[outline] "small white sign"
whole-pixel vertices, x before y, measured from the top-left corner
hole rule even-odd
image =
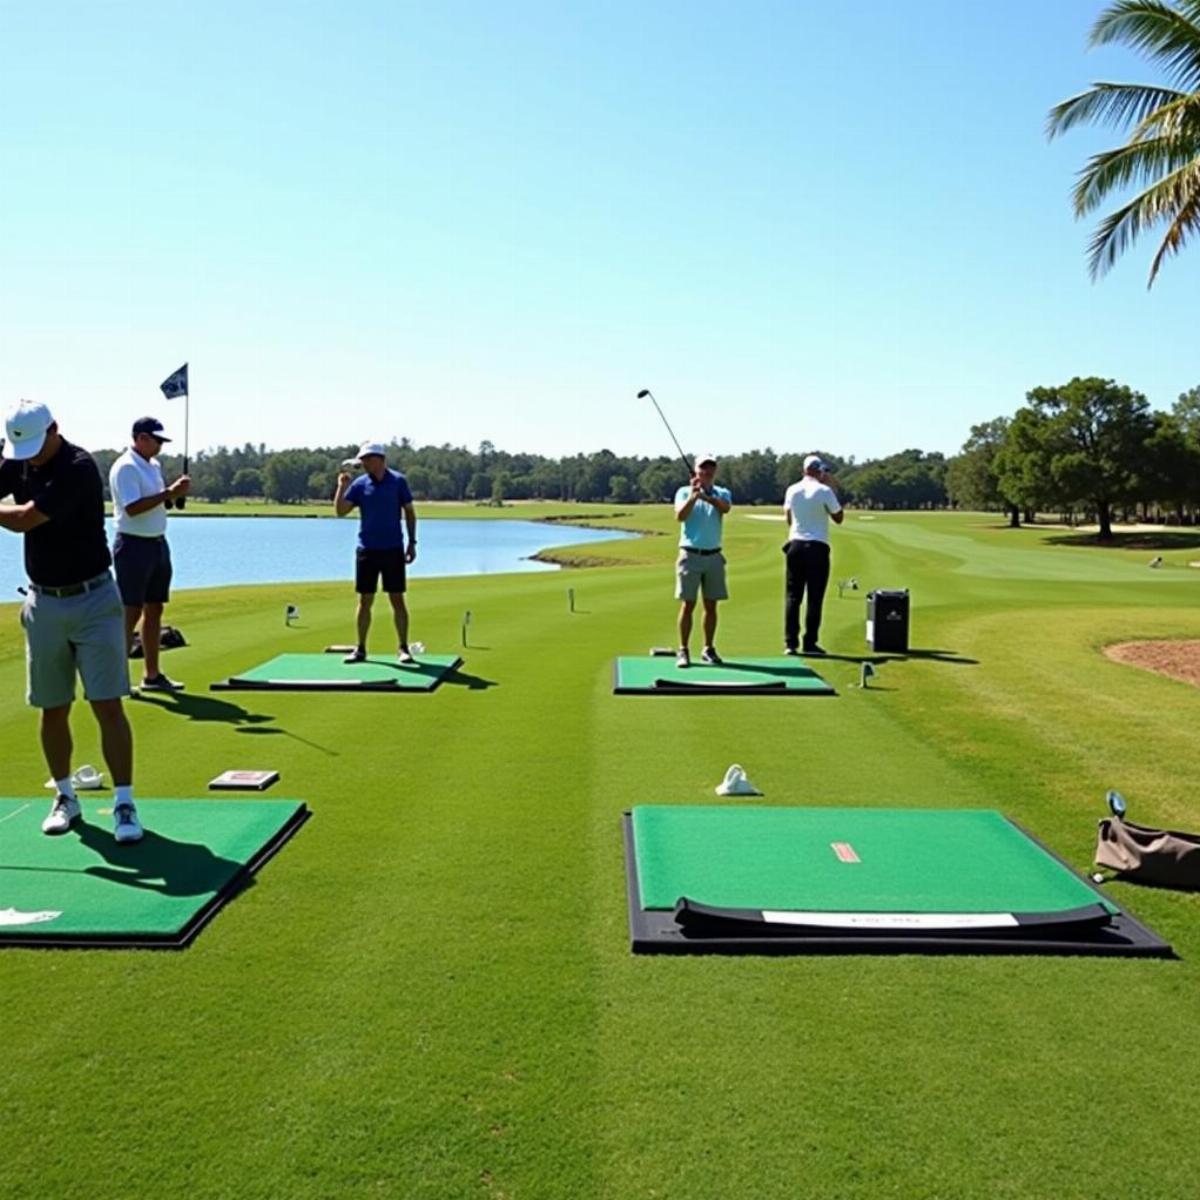
[[[262,791],[274,784],[280,777],[279,772],[272,770],[240,770],[234,769],[226,771],[209,782],[209,788],[215,790],[251,790]]]
[[[773,924],[817,926],[835,928],[857,928],[887,930],[931,930],[1015,927],[1019,924],[1013,915],[1005,913],[926,913],[775,911],[763,910],[763,919]]]

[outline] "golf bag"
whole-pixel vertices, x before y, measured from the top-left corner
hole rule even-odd
[[[1095,864],[1116,871],[1120,878],[1150,885],[1186,890],[1200,890],[1200,835],[1145,827],[1127,821],[1115,815],[1099,820]]]
[[[164,625],[161,630],[160,649],[164,650],[186,646],[187,642],[182,633],[175,627],[168,625]],[[144,657],[144,651],[141,640],[140,631],[136,631],[133,636],[129,657],[133,659],[140,659]]]

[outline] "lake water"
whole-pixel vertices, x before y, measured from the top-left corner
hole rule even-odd
[[[349,518],[182,517],[170,519],[169,536],[174,566],[174,589],[244,584],[353,580],[357,521]],[[418,522],[418,559],[409,569],[410,582],[426,577],[557,570],[555,565],[528,560],[533,553],[556,546],[613,541],[635,536],[622,531],[581,528],[577,526],[502,519],[433,519]],[[20,537],[0,533],[0,602],[18,600],[16,588],[26,583]]]

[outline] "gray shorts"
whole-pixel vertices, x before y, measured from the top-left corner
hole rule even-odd
[[[724,600],[728,598],[725,556],[720,552],[703,555],[681,549],[677,562],[676,598],[694,603],[702,592],[705,600]]]
[[[75,699],[75,673],[82,678],[87,701],[103,701],[128,696],[130,689],[124,625],[124,608],[115,583],[110,577],[105,583],[82,595],[59,598],[31,591],[19,614],[27,642],[28,703],[38,709],[64,707]]]

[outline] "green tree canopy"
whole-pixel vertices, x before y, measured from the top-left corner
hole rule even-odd
[[[1010,420],[1004,416],[990,421],[973,425],[961,453],[947,463],[946,488],[950,500],[961,507],[989,511],[1008,506],[1013,510],[1014,520],[1019,514],[1016,506],[1010,504],[1001,493],[995,459],[1004,443]]]
[[[1135,499],[1146,456],[1144,447],[1155,430],[1146,397],[1112,381],[1095,377],[1074,379],[1062,386],[1035,388],[1027,394],[1029,405],[1015,416],[1004,448],[1001,486],[1014,502],[1028,508],[1030,500],[1068,505],[1084,501],[1097,512],[1100,539],[1110,539],[1113,505]]]

